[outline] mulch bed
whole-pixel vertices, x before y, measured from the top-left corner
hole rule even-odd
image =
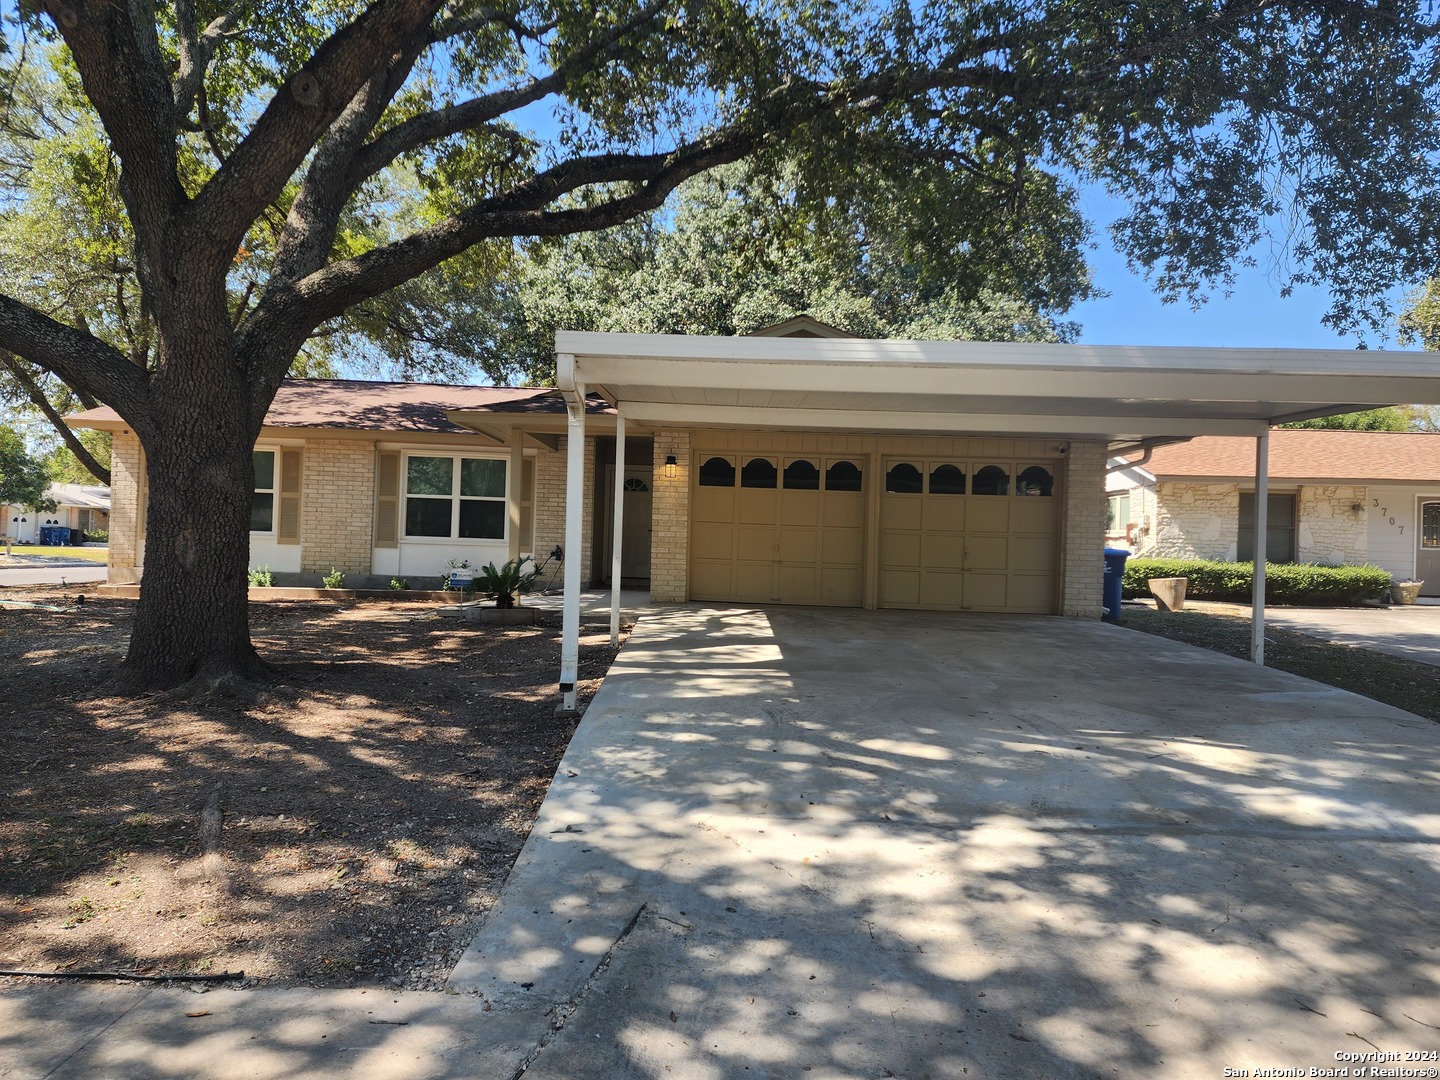
[[[494,903],[578,721],[556,714],[559,619],[532,627],[487,627],[436,616],[437,604],[289,602],[251,604],[252,634],[263,656],[280,666],[283,682],[250,700],[115,696],[111,685],[127,643],[135,603],[72,587],[4,589],[0,597],[59,605],[62,613],[0,606],[0,806],[0,967],[39,970],[119,969],[152,974],[245,972],[248,979],[292,985],[437,988]],[[582,636],[580,701],[588,702],[615,655],[598,623]],[[213,848],[204,842],[207,802]]]

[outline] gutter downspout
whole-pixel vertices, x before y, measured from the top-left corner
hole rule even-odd
[[[585,413],[585,385],[576,375],[574,355],[561,353],[557,357],[557,388],[561,391],[567,409],[567,455],[565,553],[563,584],[562,645],[559,685],[562,701],[558,711],[574,713],[576,706],[578,671],[578,654],[583,516]]]
[[[1128,460],[1120,464],[1107,467],[1106,475],[1132,468],[1142,467],[1149,463],[1153,456],[1153,447],[1146,446],[1141,457],[1135,460]]]

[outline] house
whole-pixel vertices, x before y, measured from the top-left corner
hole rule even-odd
[[[1273,423],[1403,401],[1440,403],[1440,375],[1422,354],[863,340],[807,319],[747,337],[560,332],[555,390],[289,379],[275,397],[255,449],[251,563],[314,578],[333,567],[352,575],[424,581],[458,557],[477,563],[563,547],[565,600],[561,689],[573,701],[581,586],[618,578],[648,579],[651,600],[926,609],[1094,617],[1100,615],[1107,460],[1196,436],[1229,434],[1263,450]],[[144,471],[140,442],[112,410],[75,416],[73,423],[114,432],[111,580],[137,580],[144,566]]]
[[[1378,565],[1399,579],[1424,578],[1423,595],[1440,596],[1440,434],[1296,429],[1276,429],[1269,437],[1266,557],[1270,561]],[[1186,443],[1156,447],[1141,459],[1114,462],[1107,476],[1108,511],[1107,540],[1128,541],[1137,555],[1248,561],[1254,557],[1255,453],[1253,439],[1202,436]]]
[[[109,526],[111,491],[107,486],[65,483],[48,485],[44,495],[57,505],[54,511],[36,511],[27,507],[0,505],[0,534],[8,535],[15,543],[40,543],[42,529],[60,527],[68,530],[71,540],[78,533],[90,534],[106,531]]]

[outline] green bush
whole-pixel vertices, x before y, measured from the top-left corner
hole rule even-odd
[[[1315,564],[1266,564],[1266,603],[1300,606],[1335,606],[1356,605],[1385,598],[1392,579],[1390,572],[1374,566],[1327,566]],[[1123,582],[1123,594],[1128,597],[1148,595],[1147,579],[1182,577],[1188,578],[1186,598],[1248,602],[1251,598],[1254,567],[1252,563],[1166,558],[1135,558],[1127,561]]]
[[[343,587],[345,573],[338,571],[333,565],[330,573],[322,576],[323,587],[327,589],[339,589]]]
[[[266,588],[273,587],[273,575],[268,566],[249,569],[247,573],[249,588]]]

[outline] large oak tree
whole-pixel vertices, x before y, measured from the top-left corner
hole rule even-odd
[[[1438,220],[1435,17],[1421,0],[926,0],[868,3],[851,0],[621,0],[573,6],[540,0],[376,0],[369,4],[242,0],[41,0],[24,33],[61,38],[80,93],[112,157],[152,344],[144,363],[35,298],[0,294],[0,346],[117,409],[145,445],[151,475],[145,584],[126,665],[135,685],[267,675],[249,640],[245,598],[251,446],[278,385],[306,340],[348,309],[412,282],[451,258],[504,261],[508,240],[600,230],[655,209],[685,178],[737,161],[762,175],[785,166],[816,215],[884,188],[903,192],[909,257],[934,263],[962,297],[988,287],[1054,311],[1057,264],[1084,257],[1074,181],[1103,182],[1132,208],[1116,228],[1121,244],[1166,295],[1185,298],[1221,283],[1267,231],[1284,246],[1288,278],[1329,284],[1337,327],[1386,316],[1381,299],[1396,281],[1419,281],[1432,269]],[[421,182],[427,197],[397,216],[389,180],[397,169]]]

